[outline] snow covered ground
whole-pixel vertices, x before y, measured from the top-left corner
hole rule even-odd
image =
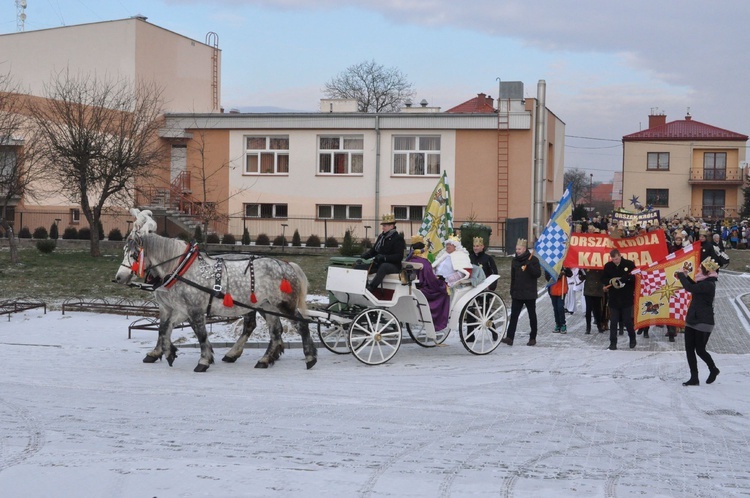
[[[502,346],[487,357],[467,354],[455,335],[448,338],[448,347],[426,349],[407,343],[387,365],[365,366],[350,355],[335,355],[320,347],[318,365],[307,371],[301,348],[290,348],[270,370],[252,368],[264,350],[248,348],[235,365],[219,361],[226,347],[216,347],[217,362],[204,374],[193,373],[200,352],[184,346],[172,369],[164,361],[145,365],[140,360],[153,345],[155,333],[140,331],[127,340],[128,319],[123,316],[31,311],[0,320],[0,344],[5,366],[0,381],[0,496],[7,497],[351,497],[562,497],[750,497],[750,369],[747,324],[727,298],[722,305],[734,313],[708,345],[722,372],[713,386],[702,383],[708,372],[700,362],[702,386],[683,388],[688,373],[680,341],[670,344],[658,328],[634,350],[605,351],[607,334],[584,335],[581,316],[570,316],[568,335],[551,334],[548,300],[543,296],[539,305],[542,328],[537,347],[525,347],[528,321],[522,317],[515,347]],[[228,333],[215,327],[214,342],[220,342]],[[723,347],[723,340],[736,340],[740,346]],[[750,278],[739,282],[750,292]]]

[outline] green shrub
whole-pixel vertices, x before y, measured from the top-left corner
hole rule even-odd
[[[285,246],[287,245],[287,241],[285,237],[281,235],[278,236],[274,238],[273,245],[276,246]]]
[[[360,247],[355,246],[350,230],[346,230],[339,252],[343,256],[352,256],[356,254],[360,254],[362,252]]]
[[[123,236],[119,228],[113,228],[109,233],[107,238],[111,241],[121,241],[123,240]]]
[[[216,244],[220,243],[220,239],[218,235],[219,234],[211,233],[206,236],[206,243],[212,244]]]
[[[250,245],[251,241],[249,232],[246,226],[244,229],[241,241],[243,246],[244,245]]]
[[[262,233],[257,236],[257,237],[255,242],[256,246],[266,246],[270,245],[270,239],[266,234]]]
[[[48,238],[48,233],[46,229],[46,228],[40,226],[35,229],[33,233],[33,238],[36,239],[41,239],[43,240]]]
[[[83,227],[78,230],[78,239],[83,240],[90,240],[91,238],[91,231],[89,227]]]
[[[363,249],[368,249],[372,247],[372,241],[368,238],[364,238],[360,240],[360,245],[361,245]]]
[[[31,237],[31,233],[29,228],[27,227],[22,227],[20,231],[18,233],[18,238],[26,239],[30,239]]]
[[[57,223],[53,223],[50,228],[49,234],[49,238],[53,240],[57,240],[59,237],[59,231]]]
[[[321,239],[316,235],[310,235],[307,240],[305,245],[308,247],[321,247]]]
[[[36,242],[36,246],[39,251],[44,254],[48,254],[53,252],[56,247],[56,240],[46,239],[44,240],[39,240]]]
[[[203,242],[203,235],[202,230],[200,225],[196,225],[195,230],[194,228],[194,233],[193,237],[195,241],[199,243]]]
[[[233,234],[227,233],[222,238],[221,244],[235,245],[236,243],[236,239]]]
[[[301,238],[298,230],[296,228],[292,237],[292,241],[291,245],[295,247],[300,247],[301,245]]]
[[[334,237],[332,236],[327,238],[325,242],[325,246],[330,248],[339,247],[339,243],[338,240]]]
[[[73,239],[78,239],[78,230],[74,227],[70,226],[65,228],[62,238],[66,240]]]

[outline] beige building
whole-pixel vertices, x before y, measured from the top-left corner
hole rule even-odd
[[[0,72],[9,74],[22,92],[35,97],[45,97],[45,87],[61,73],[68,72],[75,77],[88,77],[113,81],[143,82],[152,83],[163,89],[163,105],[166,112],[220,113],[221,85],[221,53],[218,47],[218,37],[210,32],[203,43],[148,23],[143,16],[125,19],[0,35]],[[86,225],[79,208],[60,196],[48,195],[40,200],[19,199],[11,208],[7,218],[15,218],[17,227],[27,226],[32,230],[37,226],[49,227],[57,218],[61,227]],[[13,147],[0,149],[0,164],[20,156],[24,137],[10,137]],[[105,232],[117,220],[105,225]]]
[[[747,175],[746,148],[748,136],[696,121],[688,114],[684,119],[668,122],[665,114],[651,114],[649,118],[649,129],[623,136],[623,165],[622,178],[623,206],[632,210],[636,201],[644,206],[649,205],[661,211],[662,218],[675,215],[680,217],[689,216],[712,220],[738,217],[743,202],[742,189]]]
[[[374,114],[358,113],[354,102],[322,101],[320,113],[260,114],[168,114],[162,136],[172,146],[173,187],[169,193],[154,192],[154,199],[141,198],[141,204],[157,210],[159,202],[180,206],[182,210],[198,211],[205,202],[213,204],[228,221],[212,228],[220,233],[231,233],[239,238],[246,227],[253,237],[262,232],[272,238],[283,233],[287,238],[297,229],[303,238],[311,234],[339,237],[350,228],[356,237],[373,237],[379,230],[378,218],[384,213],[393,211],[407,236],[417,232],[428,200],[444,170],[452,192],[455,225],[472,220],[489,225],[493,230],[491,245],[505,247],[508,220],[518,221],[511,243],[519,236],[534,239],[535,226],[544,226],[562,192],[564,124],[536,99],[522,99],[522,91],[500,100],[500,110],[478,111],[461,107],[478,99],[494,101],[483,94],[445,113],[426,105],[406,108],[400,113]]]

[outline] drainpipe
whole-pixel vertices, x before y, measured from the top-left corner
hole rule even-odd
[[[375,223],[377,224],[380,218],[379,214],[380,192],[380,174],[381,152],[381,137],[379,121],[379,115],[375,114],[376,148],[375,180]]]
[[[539,80],[537,87],[537,100],[535,113],[536,117],[535,136],[535,152],[534,185],[533,230],[535,240],[538,240],[544,225],[544,217],[546,196],[545,192],[546,188],[545,168],[546,164],[546,135],[547,131],[546,120],[546,84],[545,80]]]

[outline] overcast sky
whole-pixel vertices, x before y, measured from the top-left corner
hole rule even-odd
[[[326,0],[27,0],[25,30],[31,30],[125,18],[142,13],[152,23],[203,42],[210,31],[217,32],[222,53],[222,103],[223,107],[272,106],[296,110],[317,110],[323,83],[349,66],[369,59],[404,72],[417,90],[417,99],[446,110],[482,92],[497,97],[498,79],[524,82],[526,96],[535,97],[538,80],[547,81],[547,106],[566,123],[565,166],[593,172],[595,180],[607,181],[622,164],[621,136],[646,128],[651,109],[666,113],[667,121],[683,119],[688,110],[695,120],[744,134],[750,134],[750,94],[747,89],[750,72],[745,52],[750,45],[750,2],[743,0],[712,2],[689,0],[632,0],[624,2],[538,0],[534,1],[500,0],[364,0],[357,2]],[[16,32],[16,3],[8,1],[0,12],[0,33]]]

